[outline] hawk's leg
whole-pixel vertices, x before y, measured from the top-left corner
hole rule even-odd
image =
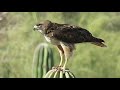
[[[59,66],[61,67],[63,62],[64,55],[64,51],[61,45],[57,45],[58,50],[60,54],[61,59],[60,62]]]
[[[74,45],[70,44],[61,44],[62,47],[64,51],[65,58],[65,62],[63,66],[64,71],[66,66],[68,60],[69,60],[73,53],[74,47]]]

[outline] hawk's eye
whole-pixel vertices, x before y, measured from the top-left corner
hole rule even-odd
[[[47,32],[47,34],[51,32],[49,29]]]
[[[42,24],[36,24],[36,26],[40,26]]]

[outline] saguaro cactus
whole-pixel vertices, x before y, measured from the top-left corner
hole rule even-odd
[[[34,54],[33,61],[33,77],[36,78],[75,78],[75,75],[68,69],[62,69],[64,68],[59,66],[55,67],[54,68],[54,63],[53,52],[51,48],[50,48],[48,44],[44,43],[40,44],[36,47]]]
[[[50,70],[51,70],[54,64],[53,52],[52,49],[47,45],[49,44],[43,43],[41,44],[39,44],[36,48],[34,53],[33,62],[33,77],[37,78],[41,78]]]
[[[46,78],[75,78],[75,76],[71,71],[70,73],[69,69],[67,69],[65,70],[60,67],[56,68],[51,68],[53,69],[48,71],[48,73],[43,77]]]

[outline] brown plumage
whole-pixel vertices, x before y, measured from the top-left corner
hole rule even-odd
[[[59,28],[53,33],[53,37],[64,42],[72,44],[78,43],[89,42],[98,42],[102,44],[104,43],[101,43],[105,41],[104,40],[97,38],[93,37],[92,34],[85,29],[81,28],[75,28],[71,27],[69,28],[64,28],[61,30],[60,31],[61,27],[59,30]]]
[[[44,21],[42,24],[38,24],[34,26],[34,29],[37,30],[43,34],[47,41],[55,45],[57,45],[59,51],[61,56],[61,59],[64,57],[62,56],[64,53],[66,61],[72,54],[72,53],[75,48],[75,44],[80,43],[88,42],[95,45],[102,47],[106,47],[106,46],[103,42],[105,41],[99,38],[94,37],[89,31],[85,29],[78,26],[66,24],[60,24],[52,22],[48,20]],[[66,63],[65,61],[65,65],[64,65],[65,67]],[[60,64],[61,66],[61,63]]]

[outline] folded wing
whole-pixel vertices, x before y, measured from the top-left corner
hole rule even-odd
[[[77,27],[63,27],[65,28],[60,29],[62,28],[58,28],[58,30],[55,30],[53,34],[53,38],[54,37],[59,40],[67,43],[78,43],[87,42],[91,42],[93,37],[91,33],[85,29]]]

